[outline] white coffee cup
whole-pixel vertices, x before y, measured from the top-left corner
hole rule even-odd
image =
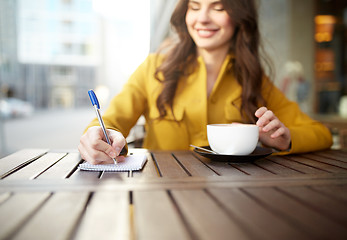
[[[207,125],[207,135],[209,144],[212,150],[220,154],[231,155],[247,155],[253,152],[257,145],[259,137],[259,130],[257,125],[251,124],[245,124],[234,123],[230,124],[213,124]]]

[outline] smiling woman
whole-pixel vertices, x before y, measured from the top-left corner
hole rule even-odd
[[[119,155],[126,146],[124,139],[142,114],[146,120],[146,134],[143,144],[144,148],[165,150],[178,149],[190,149],[190,145],[208,146],[206,126],[210,124],[239,122],[256,124],[259,128],[259,140],[262,145],[273,149],[280,154],[285,154],[312,151],[328,148],[332,145],[331,134],[326,127],[310,118],[301,111],[297,104],[288,100],[279,89],[274,86],[265,73],[262,58],[259,52],[260,44],[260,35],[258,25],[258,16],[255,0],[180,0],[172,14],[171,23],[177,34],[179,40],[163,52],[152,54],[143,62],[131,76],[120,93],[113,98],[103,117],[111,142],[111,146],[106,143],[101,129],[96,119],[90,123],[80,140],[79,151],[84,159],[92,163],[112,163],[112,156]]]

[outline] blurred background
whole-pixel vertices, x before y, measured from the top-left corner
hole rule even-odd
[[[150,52],[154,52],[166,38],[172,34],[169,24],[170,17],[177,0],[0,0],[0,158],[22,148],[32,148],[67,149],[76,148],[85,127],[95,116],[87,92],[90,88],[95,90],[101,103],[102,110],[106,108],[111,97],[118,93],[129,76]],[[324,122],[334,134],[334,148],[342,148],[346,145],[347,125],[347,0],[259,0],[259,20],[265,50],[273,61],[275,71],[274,82],[290,99],[298,102],[302,110],[314,118]],[[129,143],[142,136],[141,120],[129,137]]]

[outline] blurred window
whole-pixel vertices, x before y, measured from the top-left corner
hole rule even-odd
[[[71,81],[72,92],[77,94],[72,96],[76,100],[68,102],[74,103],[76,107],[89,105],[88,96],[82,97],[81,93],[100,85],[107,86],[113,93],[117,93],[134,70],[146,57],[149,53],[150,27],[150,0],[130,0],[126,1],[108,0],[21,0],[15,1],[3,0],[0,5],[0,84],[12,87],[15,97],[31,102],[37,108],[46,108],[54,105],[46,103],[52,102],[51,95],[46,93],[53,92],[55,87],[60,89],[55,92],[62,92],[57,83],[57,74],[49,69],[55,69],[61,66],[67,66],[74,71],[73,78],[65,78],[64,82]]]

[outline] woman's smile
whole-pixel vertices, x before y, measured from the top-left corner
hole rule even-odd
[[[193,0],[188,2],[188,9],[186,15],[186,23],[188,31],[191,37],[197,46],[198,50],[202,50],[211,51],[225,49],[225,51],[228,51],[231,39],[234,33],[234,27],[230,17],[224,9],[223,5],[220,1],[212,0]]]
[[[197,32],[199,37],[203,38],[207,38],[211,37],[217,33],[218,29],[201,29],[200,28],[196,29]]]

